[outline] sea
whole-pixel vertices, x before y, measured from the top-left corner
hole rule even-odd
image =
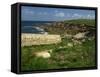
[[[43,27],[43,25],[47,26],[44,24],[55,22],[53,21],[21,21],[21,32],[24,33],[41,33],[43,31],[45,31],[39,27],[42,25]]]

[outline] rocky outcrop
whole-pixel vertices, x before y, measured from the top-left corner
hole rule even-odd
[[[61,38],[60,35],[55,35],[45,34],[47,35],[43,34],[30,34],[22,33],[21,38],[21,46],[28,46],[35,45],[48,44],[53,44],[60,43],[61,42]]]
[[[74,39],[81,39],[85,38],[86,32],[82,32],[84,33],[79,33],[73,36]]]
[[[74,35],[81,32],[82,33],[83,32],[87,32],[88,31],[89,32],[87,36],[93,36],[95,33],[95,26],[91,26],[86,24],[77,24],[79,23],[76,24],[72,23],[58,22],[53,22],[53,24],[52,22],[50,26],[50,24],[48,25],[41,26],[43,29],[51,34],[65,34],[63,35],[69,34]],[[89,35],[89,33],[90,33],[90,34]]]

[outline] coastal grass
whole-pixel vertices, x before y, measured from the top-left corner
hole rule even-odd
[[[85,42],[84,42],[81,44],[74,45],[72,47],[68,47],[67,45],[68,43],[72,43],[72,44],[74,43],[70,40],[72,39],[63,38],[61,43],[55,44],[43,45],[39,45],[27,46],[21,47],[21,69],[22,71],[29,70],[41,70],[52,69],[67,68],[72,68],[87,67],[95,66],[95,42],[94,40],[90,40],[86,39]],[[38,52],[46,50],[49,50],[52,49],[51,57],[49,58],[47,58],[37,57],[33,55],[34,52]]]
[[[93,19],[75,19],[71,20],[67,20],[63,22],[67,23],[78,24],[76,23],[80,24],[86,24],[88,26],[95,26],[95,20]]]

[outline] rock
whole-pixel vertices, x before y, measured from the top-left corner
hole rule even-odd
[[[81,44],[82,44],[82,42],[74,39],[71,40],[73,41],[74,45]]]
[[[59,48],[63,48],[61,45]]]
[[[88,40],[90,41],[94,39],[94,37],[92,37],[90,38],[89,36]]]
[[[72,43],[68,43],[67,46],[72,47],[73,47],[73,44]]]
[[[79,33],[73,36],[74,39],[80,39],[84,38],[86,33],[84,31],[83,33]]]
[[[49,51],[51,54],[53,50],[51,49]]]
[[[58,48],[67,48],[67,46],[61,46]]]
[[[65,39],[65,37],[68,38],[72,38],[72,35],[66,33],[64,36]]]
[[[48,44],[56,44],[61,42],[61,39],[60,35],[56,35],[46,34],[33,34],[29,33],[31,34],[23,33],[22,32],[21,39],[21,46],[28,46],[35,45]]]
[[[47,51],[40,51],[42,52],[38,52],[34,53],[36,57],[49,58],[51,57],[50,53]]]
[[[85,42],[87,40],[83,39],[82,38],[82,42]]]

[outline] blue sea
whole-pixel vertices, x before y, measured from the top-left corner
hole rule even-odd
[[[47,23],[52,23],[54,21],[21,21],[21,32],[24,33],[39,33],[44,30],[38,29],[41,27],[38,27]]]

